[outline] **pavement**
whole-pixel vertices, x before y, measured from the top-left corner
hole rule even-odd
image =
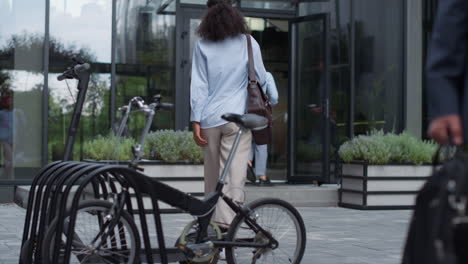
[[[299,207],[298,209],[305,221],[307,232],[307,245],[302,264],[376,264],[399,264],[411,213],[411,210],[391,211],[363,211],[332,207]],[[0,204],[0,264],[18,263],[18,259],[20,248],[25,215],[26,211],[14,204]],[[163,215],[164,232],[167,237],[167,245],[173,244],[177,236],[188,221],[192,219],[189,215],[183,214]],[[153,234],[152,239],[156,239]]]

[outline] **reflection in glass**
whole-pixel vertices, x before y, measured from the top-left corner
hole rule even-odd
[[[140,96],[150,102],[155,95],[161,94],[164,102],[174,103],[175,78],[174,73],[175,49],[175,15],[155,12],[167,1],[158,0],[154,1],[138,0],[133,1],[117,0],[117,6],[116,23],[117,27],[116,38],[117,87],[116,106],[125,105],[133,96]],[[174,128],[174,113],[165,111],[157,113],[152,129],[163,128],[167,129]],[[134,137],[144,123],[137,117],[130,121],[130,128]]]
[[[111,46],[112,0],[77,0],[71,1],[51,0],[50,7],[50,37],[48,86],[49,84],[49,129],[48,138],[49,160],[58,160],[63,158],[63,151],[77,93],[77,80],[57,81],[57,77],[71,62],[71,57],[77,57],[92,64],[92,73],[80,122],[80,127],[75,140],[73,159],[78,160],[82,158],[82,143],[97,136],[109,133],[110,72]]]
[[[293,2],[289,1],[273,1],[253,0],[240,0],[241,6],[241,8],[246,8],[265,9],[278,10],[295,12],[295,5]]]
[[[323,144],[322,111],[323,108],[322,101],[325,82],[324,55],[324,25],[322,19],[314,20],[301,22],[296,25],[297,29],[297,33],[296,70],[296,86],[291,88],[295,90],[295,95],[296,101],[293,107],[295,111],[295,140],[291,143],[296,145],[294,154],[295,163],[293,175],[305,175],[322,176],[322,158]]]
[[[45,5],[44,1],[0,1],[0,8],[0,140],[0,180],[25,179],[30,179],[34,176],[34,172],[41,166],[41,151],[42,129],[41,103],[44,78],[42,72],[43,67],[44,21]],[[29,12],[32,8],[36,12]]]
[[[405,0],[386,1],[356,0],[354,4],[355,16],[355,28],[356,86],[355,124],[354,128],[355,134],[362,134],[373,129],[380,129],[397,132],[401,131],[403,124],[402,114],[404,66],[404,42]]]
[[[190,4],[197,5],[201,5],[205,6],[207,1],[205,0],[181,0],[180,2],[183,4]]]

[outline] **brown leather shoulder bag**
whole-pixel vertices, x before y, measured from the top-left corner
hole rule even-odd
[[[259,115],[264,117],[268,119],[269,123],[268,127],[260,130],[256,130],[252,131],[253,137],[255,144],[260,145],[270,144],[272,140],[272,108],[268,96],[263,92],[262,88],[256,79],[256,75],[255,71],[251,40],[250,35],[246,35],[248,50],[248,91],[247,108],[245,112]]]

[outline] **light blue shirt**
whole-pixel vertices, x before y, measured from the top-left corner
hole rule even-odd
[[[274,78],[270,72],[267,72],[266,75],[266,85],[262,86],[262,90],[268,95],[270,102],[271,105],[275,105],[278,104],[279,97],[277,89]]]
[[[195,45],[193,53],[191,83],[190,91],[191,93],[191,121],[200,122],[202,128],[207,128],[216,127],[228,123],[220,117],[226,113],[244,114],[246,106],[247,96],[248,74],[248,54],[246,35],[240,35],[215,42],[207,40],[198,40]],[[255,69],[257,80],[262,87],[266,86],[267,75],[263,62],[259,45],[253,37],[251,37]]]

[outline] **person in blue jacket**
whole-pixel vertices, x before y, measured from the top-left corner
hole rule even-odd
[[[427,88],[428,109],[431,120],[428,131],[429,136],[439,143],[444,144],[448,143],[450,138],[451,143],[457,145],[462,145],[468,134],[468,74],[468,0],[443,0],[438,2],[437,15],[434,25],[432,38],[430,43],[426,68]]]

